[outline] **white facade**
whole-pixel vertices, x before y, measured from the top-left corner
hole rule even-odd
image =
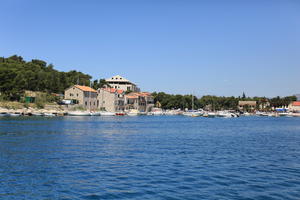
[[[137,92],[139,91],[139,87],[138,89],[137,85],[125,78],[120,76],[121,75],[116,75],[118,76],[114,76],[108,79],[106,79],[106,81],[111,87],[115,89],[127,91]]]

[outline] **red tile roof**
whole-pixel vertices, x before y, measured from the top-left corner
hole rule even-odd
[[[135,99],[139,97],[132,95],[131,95],[126,95],[126,98],[131,99]]]
[[[121,94],[125,91],[123,90],[112,88],[100,88],[111,93],[113,93],[118,92],[116,93]]]
[[[76,85],[74,86],[83,91],[90,92],[96,92],[94,93],[98,92],[92,88],[87,86]]]
[[[133,92],[128,95],[141,96],[146,97],[147,96],[151,96],[151,93],[147,92]]]
[[[300,106],[300,101],[296,101],[291,104],[294,106]]]

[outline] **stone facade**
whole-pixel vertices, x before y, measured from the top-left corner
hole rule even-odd
[[[101,88],[97,90],[98,94],[98,95],[97,99],[99,103],[98,107],[101,111],[102,110],[110,112],[117,112],[124,111],[124,96],[125,94],[123,90],[118,90],[114,88]]]
[[[291,103],[290,104],[288,107],[289,111],[296,112],[300,112],[300,101],[295,101]]]
[[[139,87],[138,89],[137,85],[130,81],[125,78],[122,77],[118,75],[116,76],[114,76],[108,79],[106,79],[106,81],[112,88],[126,91],[139,92]]]
[[[125,110],[135,109],[141,112],[147,112],[151,111],[152,107],[154,107],[154,100],[150,93],[144,92],[133,92],[126,95],[125,96]]]
[[[75,85],[65,90],[65,95],[64,99],[69,100],[74,100],[78,103],[77,104],[85,108],[86,109],[94,110],[98,108],[99,101],[98,103],[97,98],[97,91],[91,88],[86,86]]]
[[[247,108],[247,109],[254,110],[256,107],[257,102],[255,101],[239,101],[238,104],[238,108],[241,110],[243,110]]]

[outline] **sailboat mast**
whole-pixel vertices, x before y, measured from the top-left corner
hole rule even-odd
[[[192,110],[194,110],[194,96],[192,94]]]

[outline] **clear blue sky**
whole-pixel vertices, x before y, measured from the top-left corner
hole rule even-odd
[[[8,56],[17,54],[28,60],[34,58],[41,59],[53,64],[56,69],[66,71],[74,69],[90,74],[95,78],[106,78],[119,74],[135,82],[145,91],[164,91],[170,93],[193,93],[199,96],[206,94],[240,96],[244,90],[247,96],[280,96],[300,93],[300,0],[292,0],[177,0],[109,0],[105,1],[97,0],[50,0],[46,1],[34,0],[2,0],[0,10],[1,25],[0,32],[0,56]]]

